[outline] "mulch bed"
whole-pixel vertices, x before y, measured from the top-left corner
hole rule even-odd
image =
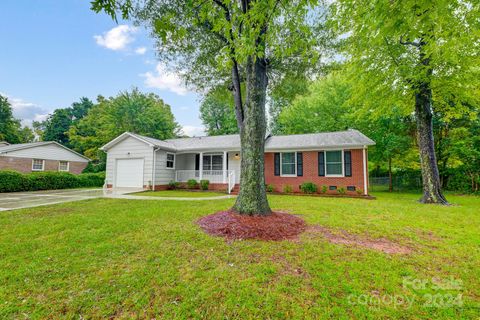
[[[297,238],[297,236],[306,230],[306,224],[304,220],[296,216],[282,212],[274,212],[267,216],[255,216],[241,215],[232,211],[222,211],[200,218],[197,222],[200,227],[207,233],[214,236],[220,236],[230,240],[253,239],[271,241],[277,241]]]

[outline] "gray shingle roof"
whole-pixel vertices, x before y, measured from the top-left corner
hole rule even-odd
[[[179,151],[209,150],[240,150],[240,137],[237,133],[233,135],[210,136],[200,137],[187,138],[171,139],[165,141],[172,144]]]
[[[360,148],[366,146],[374,145],[376,143],[357,130],[350,129],[346,131],[330,132],[307,134],[272,136],[267,138],[265,146],[265,151],[288,150],[297,150],[331,148]],[[238,134],[233,135],[211,136],[162,140],[152,138],[132,133],[126,133],[157,147],[171,151],[182,152],[219,151],[225,150],[228,151],[240,150],[240,138]],[[106,146],[110,146],[109,142]]]
[[[350,129],[346,131],[328,132],[309,134],[307,134],[272,136],[266,140],[265,150],[299,149],[312,149],[325,148],[348,147],[360,147],[372,145],[376,143],[357,130]]]

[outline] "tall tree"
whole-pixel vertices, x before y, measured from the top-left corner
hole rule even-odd
[[[308,92],[294,99],[290,105],[284,108],[278,117],[278,126],[282,128],[282,132],[286,134],[315,133],[313,132],[343,130],[354,126],[354,120],[352,116],[354,109],[349,102],[351,95],[351,89],[350,85],[342,74],[336,73],[332,73],[327,76],[320,78],[313,82],[308,87]]]
[[[0,95],[0,141],[5,141],[9,143],[25,143],[33,141],[33,134],[30,128],[26,127],[22,127],[21,122],[17,119],[14,118],[12,108],[10,103],[7,97]]]
[[[71,142],[75,150],[84,154],[93,159],[98,160],[102,159],[98,149],[103,145],[125,131],[129,131],[159,139],[166,139],[173,138],[179,133],[179,127],[175,120],[170,107],[161,99],[157,95],[141,93],[138,89],[134,89],[130,92],[122,92],[115,97],[110,98],[98,97],[98,103],[91,108],[86,116],[72,126],[68,133]]]
[[[203,99],[200,106],[200,117],[207,130],[207,135],[214,135],[235,134],[239,132],[235,116],[235,108],[232,95],[230,91],[227,88],[219,87],[208,92]]]
[[[377,118],[367,118],[362,120],[364,126],[360,125],[365,133],[377,143],[369,154],[369,160],[372,160],[378,163],[386,163],[389,176],[389,191],[393,192],[393,177],[392,162],[396,159],[401,159],[404,154],[412,147],[412,136],[410,135],[411,119],[404,116],[394,108],[392,113],[388,115],[384,115]]]
[[[71,107],[66,108],[56,109],[46,120],[41,123],[34,123],[34,127],[37,131],[40,129],[42,141],[56,141],[68,147],[72,146],[69,139],[68,132],[71,126],[83,118],[87,114],[89,109],[93,107],[93,102],[87,98],[82,97],[79,102],[72,103]]]
[[[382,100],[386,108],[394,104],[389,102],[390,98],[401,99],[414,111],[422,172],[423,188],[423,197],[419,200],[424,203],[432,203],[447,204],[447,199],[442,195],[433,137],[432,120],[435,110],[446,110],[451,113],[461,113],[467,104],[478,104],[479,97],[474,94],[480,83],[478,45],[480,38],[480,23],[478,2],[458,0],[420,1],[411,0],[397,1],[383,0],[372,2],[368,0],[340,0],[333,3],[332,20],[341,35],[346,38],[345,55],[353,66],[352,76],[356,79],[357,86],[354,91],[356,95],[364,95],[375,101]]]
[[[66,109],[56,109],[45,121],[44,126],[45,128],[42,135],[42,141],[55,141],[70,148],[69,138],[67,134],[68,131],[73,122],[71,113],[69,109],[65,108]]]
[[[199,86],[204,86],[208,83],[229,80],[232,84],[236,118],[241,138],[241,173],[240,192],[233,209],[242,214],[252,214],[265,215],[271,212],[266,195],[264,171],[264,149],[266,129],[265,105],[269,71],[283,64],[316,57],[312,50],[315,40],[310,23],[316,20],[314,16],[318,11],[310,10],[315,1],[307,0],[282,1],[278,0],[242,0],[238,1],[224,0],[194,0],[190,1],[178,0],[163,1],[155,0],[139,1],[136,6],[131,1],[95,0],[92,7],[97,12],[103,10],[113,16],[120,9],[125,18],[133,7],[138,8],[133,14],[139,20],[151,28],[158,43],[157,48],[159,58],[175,63],[180,66],[187,80]],[[242,81],[245,81],[245,93],[242,92]]]

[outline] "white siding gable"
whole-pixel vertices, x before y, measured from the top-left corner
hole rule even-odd
[[[56,144],[52,143],[53,144],[49,144],[32,147],[14,151],[11,151],[4,154],[6,156],[12,157],[31,158],[35,159],[56,160],[72,161],[83,162],[88,162],[88,160]]]
[[[107,184],[114,185],[116,162],[117,159],[144,159],[144,185],[147,186],[152,183],[153,147],[137,139],[129,137],[116,144],[108,150],[106,169],[106,176]]]

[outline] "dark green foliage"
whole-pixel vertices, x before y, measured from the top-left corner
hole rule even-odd
[[[339,187],[337,190],[339,194],[343,195],[346,194],[346,189],[343,187]]]
[[[300,188],[303,193],[308,194],[312,194],[316,193],[318,189],[316,184],[315,184],[312,182],[305,182],[301,184]]]
[[[69,129],[80,120],[87,115],[88,111],[94,106],[93,102],[87,98],[83,97],[79,102],[75,102],[68,108],[56,109],[42,124],[35,124],[36,127],[41,127],[43,131],[41,135],[43,141],[55,141],[68,147],[72,147],[68,133]]]
[[[106,163],[105,161],[101,161],[96,163],[93,162],[89,162],[85,169],[81,172],[84,173],[93,173],[104,172],[106,169]]]
[[[239,132],[235,115],[233,98],[231,92],[226,88],[220,87],[209,91],[200,104],[200,118],[205,126],[208,135],[216,135],[235,134]]]
[[[14,171],[2,170],[0,173],[0,181],[3,181],[0,185],[0,192],[34,191],[39,190],[49,190],[75,188],[86,187],[102,187],[104,183],[105,177],[105,173],[89,173],[77,175],[65,172],[36,172],[25,174]]]
[[[274,185],[270,184],[267,184],[266,187],[266,191],[270,193],[274,192],[275,188]]]
[[[208,190],[209,186],[209,182],[210,184],[209,180],[200,180],[200,188],[203,190]]]
[[[322,185],[321,188],[321,193],[324,194],[327,192],[328,188],[326,185]]]
[[[189,189],[193,189],[197,188],[198,184],[196,180],[194,179],[189,179],[187,182],[187,188]]]
[[[105,158],[104,153],[98,150],[99,148],[119,135],[127,131],[159,139],[165,139],[174,138],[178,132],[179,128],[170,107],[158,96],[152,93],[149,94],[141,92],[135,88],[133,90],[119,93],[117,96],[109,98],[98,97],[97,102],[89,111],[87,115],[70,127],[68,134],[71,143],[75,151],[82,153],[92,159],[103,162]]]
[[[179,182],[173,181],[175,180],[171,180],[168,184],[168,189],[170,190],[174,190],[178,189],[180,185]]]
[[[0,141],[6,141],[12,144],[17,143],[23,143],[32,142],[34,137],[31,129],[27,127],[22,127],[20,121],[13,117],[12,108],[10,103],[6,97],[0,95]]]

